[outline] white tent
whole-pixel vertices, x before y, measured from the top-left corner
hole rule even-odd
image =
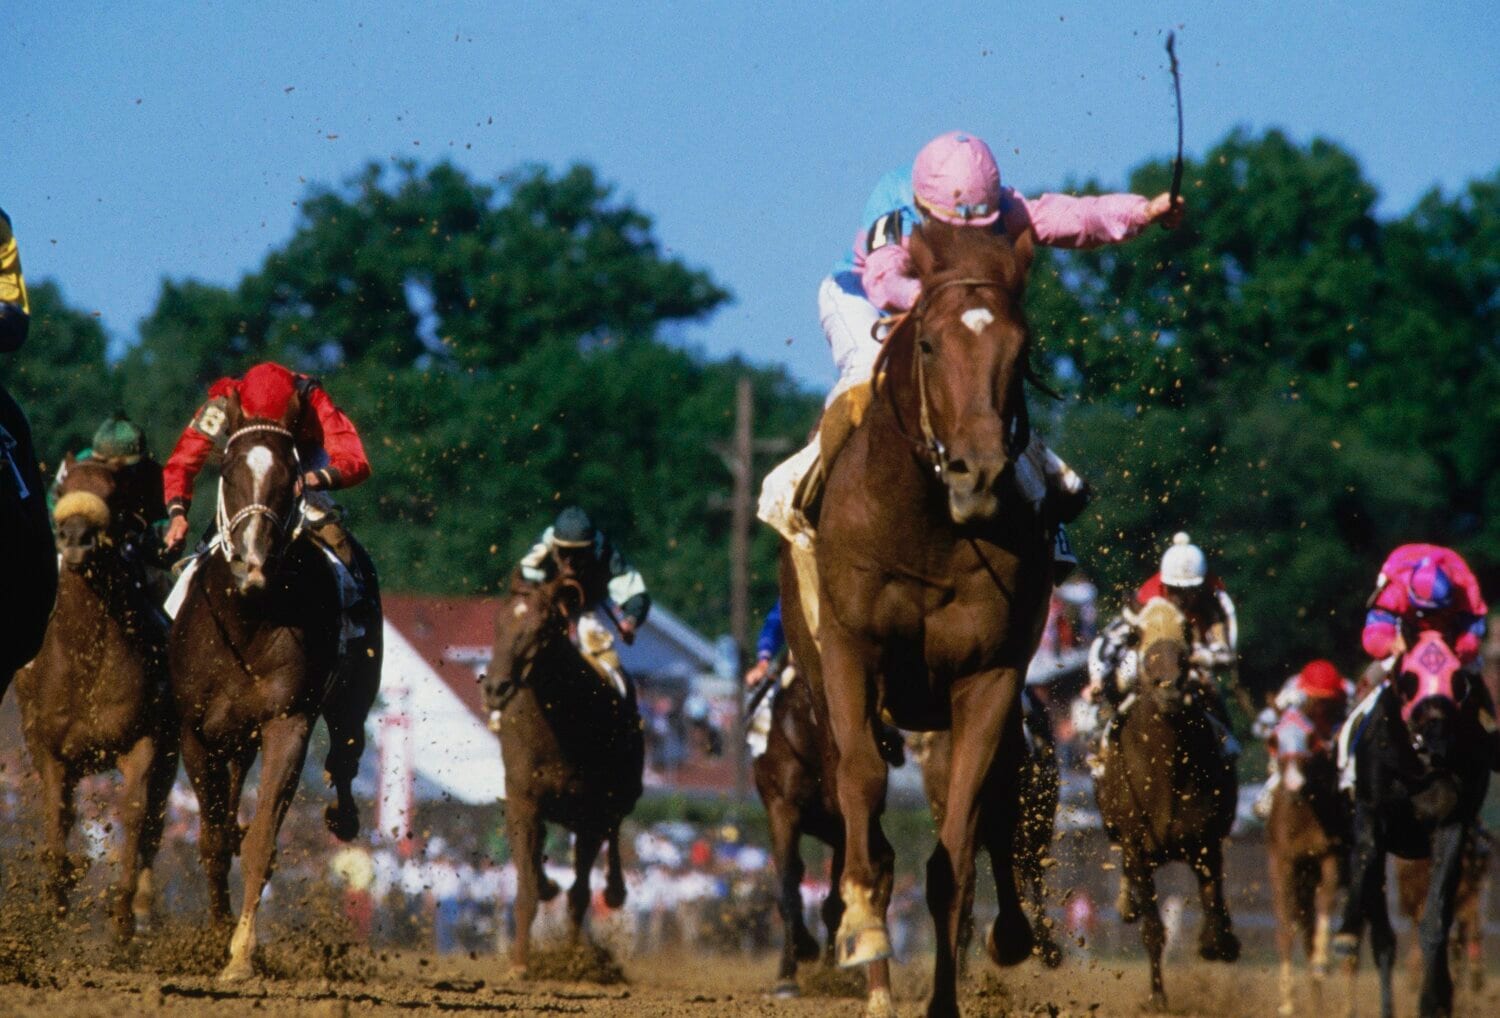
[[[388,621],[384,625],[385,648],[380,699],[370,718],[370,736],[379,756],[381,830],[406,826],[413,798],[450,798],[466,804],[490,804],[504,797],[504,772],[496,738],[395,626]]]

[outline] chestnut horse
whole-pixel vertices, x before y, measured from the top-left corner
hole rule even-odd
[[[1355,767],[1353,845],[1349,894],[1334,948],[1339,955],[1354,956],[1366,922],[1370,927],[1372,951],[1380,974],[1382,1018],[1393,1015],[1392,978],[1397,944],[1386,906],[1386,856],[1432,859],[1432,874],[1419,928],[1423,960],[1418,1006],[1421,1018],[1451,1015],[1454,988],[1449,963],[1449,936],[1464,866],[1464,847],[1477,831],[1478,815],[1489,787],[1490,747],[1481,712],[1487,699],[1438,631],[1424,631],[1402,659],[1395,680],[1378,687],[1345,726]]]
[[[1107,831],[1122,850],[1121,918],[1128,923],[1142,920],[1142,936],[1150,961],[1151,1008],[1159,1011],[1167,1008],[1161,967],[1166,935],[1155,896],[1155,870],[1169,861],[1185,862],[1197,877],[1204,920],[1199,939],[1199,956],[1208,961],[1235,961],[1241,948],[1233,931],[1223,892],[1222,843],[1234,821],[1239,786],[1233,764],[1222,752],[1206,706],[1189,684],[1191,636],[1187,619],[1168,599],[1153,598],[1131,622],[1140,630],[1139,669],[1133,703],[1118,720],[1116,730],[1104,740],[1100,753],[1103,772],[1096,782],[1096,800]]]
[[[1294,943],[1300,935],[1313,979],[1314,1010],[1320,1010],[1322,986],[1329,967],[1329,944],[1337,901],[1347,882],[1347,854],[1350,841],[1350,812],[1346,797],[1339,791],[1337,767],[1331,746],[1319,744],[1309,722],[1299,716],[1281,721],[1273,748],[1273,760],[1279,776],[1266,825],[1267,855],[1272,903],[1276,921],[1276,941],[1280,961],[1278,1014],[1294,1014],[1292,958]]]
[[[580,941],[591,895],[589,875],[602,844],[608,842],[605,903],[618,909],[626,899],[619,844],[619,828],[643,791],[644,737],[633,684],[623,698],[584,658],[568,636],[584,605],[583,587],[566,575],[539,584],[526,581],[516,572],[497,613],[493,654],[482,686],[492,729],[498,734],[505,775],[507,837],[517,871],[512,969],[521,975],[529,966],[530,930],[539,900],[550,900],[559,890],[542,869],[546,822],[556,823],[573,832],[575,880],[567,893],[571,943]]]
[[[207,876],[212,917],[222,924],[231,918],[227,880],[233,853],[240,852],[244,895],[221,980],[238,980],[252,976],[257,911],[273,866],[279,829],[296,791],[314,724],[322,716],[330,739],[324,770],[338,797],[325,810],[325,824],[334,835],[347,842],[359,832],[359,817],[351,786],[363,751],[365,719],[378,691],[383,653],[378,591],[373,568],[358,548],[369,587],[361,619],[365,632],[341,648],[342,608],[338,580],[325,550],[297,525],[299,458],[289,424],[301,410],[295,398],[285,421],[245,418],[236,397],[230,397],[226,411],[216,542],[202,555],[172,629],[169,647],[173,691],[181,721],[183,761],[201,806],[200,857]],[[258,754],[261,760],[255,813],[241,840],[239,810],[244,778]]]
[[[884,343],[875,398],[827,468],[815,553],[818,615],[783,609],[792,651],[814,682],[816,703],[826,702],[831,761],[847,845],[837,957],[843,966],[867,965],[891,955],[885,916],[892,888],[894,853],[880,826],[888,771],[876,739],[882,714],[906,730],[952,729],[954,752],[943,825],[927,868],[926,896],[938,932],[930,1015],[957,1015],[957,950],[973,883],[977,838],[987,834],[1000,908],[987,944],[997,964],[1017,964],[1032,953],[1032,932],[1015,890],[1011,852],[1018,810],[1017,777],[1025,755],[1017,701],[1029,662],[1041,635],[1052,585],[1052,524],[1021,495],[1013,466],[1030,442],[1023,387],[1028,371],[1029,332],[1021,304],[1035,239],[1028,233],[1015,243],[985,231],[926,223],[913,235],[910,248],[924,296]],[[800,607],[798,577],[812,571],[782,562],[782,605]]]
[[[839,892],[844,860],[844,828],[832,782],[824,770],[826,727],[818,725],[810,682],[800,674],[789,684],[773,694],[771,727],[765,750],[754,762],[752,770],[758,792],[766,808],[773,860],[779,879],[778,909],[785,933],[774,994],[784,997],[797,996],[797,962],[817,960],[822,952],[804,923],[800,886],[806,870],[799,850],[802,835],[811,835],[831,847],[830,888],[820,911],[829,936],[825,964],[832,964],[836,932],[845,910]],[[888,995],[890,962],[882,960],[870,966],[871,998],[865,1014],[874,1016],[894,1014]]]
[[[1063,952],[1052,933],[1047,917],[1046,863],[1054,836],[1061,781],[1055,743],[1046,710],[1028,691],[1023,694],[1027,758],[1020,775],[1020,814],[1014,837],[1014,855],[1017,884],[1030,919],[1035,946],[1032,950],[1048,969],[1062,965]],[[951,737],[945,732],[933,732],[917,737],[925,791],[935,823],[942,825],[953,752]],[[966,921],[964,938],[958,954],[961,970],[965,964],[973,918]],[[981,838],[987,845],[990,839],[981,834]],[[972,899],[967,907],[972,916]]]
[[[177,722],[168,684],[166,618],[149,594],[139,560],[141,497],[138,484],[120,483],[116,471],[96,460],[73,461],[69,456],[55,512],[58,550],[62,560],[59,595],[40,654],[18,674],[16,688],[28,750],[40,775],[50,893],[60,914],[66,909],[73,873],[65,845],[75,818],[73,797],[79,778],[117,766],[123,775],[119,821],[124,837],[113,915],[116,938],[127,941],[151,909],[151,868],[163,833],[166,801],[177,772]],[[162,514],[158,467],[155,498],[155,515]]]
[[[0,384],[0,620],[0,698],[4,694],[17,670],[40,651],[57,591],[59,578],[44,484],[33,447],[29,422],[6,388]]]

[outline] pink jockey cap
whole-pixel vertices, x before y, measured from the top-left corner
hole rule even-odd
[[[993,153],[983,141],[969,134],[955,131],[941,135],[924,146],[915,159],[913,170],[913,192],[920,205],[937,219],[955,225],[987,226],[996,222],[1000,211],[1000,174]]]
[[[1424,556],[1412,569],[1407,582],[1408,595],[1413,604],[1420,609],[1435,610],[1447,607],[1452,598],[1453,585],[1446,571],[1429,556]]]

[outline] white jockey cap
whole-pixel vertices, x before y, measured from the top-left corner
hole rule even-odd
[[[1207,576],[1207,562],[1203,551],[1192,543],[1187,533],[1179,531],[1173,538],[1172,544],[1163,555],[1160,568],[1161,581],[1164,585],[1174,587],[1191,587],[1201,585]]]

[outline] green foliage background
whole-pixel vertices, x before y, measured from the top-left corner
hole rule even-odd
[[[492,588],[564,501],[582,502],[629,551],[663,602],[711,634],[727,629],[727,473],[712,447],[731,435],[734,379],[747,372],[754,381],[758,437],[802,440],[822,400],[778,370],[712,360],[663,339],[664,326],[708,316],[731,298],[708,274],[660,251],[649,216],[625,203],[586,165],[557,172],[530,165],[485,184],[449,164],[370,166],[343,186],[312,189],[293,236],[233,288],[167,279],[135,345],[113,362],[97,320],[70,307],[56,284],[33,285],[33,340],[0,370],[31,416],[44,459],[84,444],[102,415],[119,404],[144,424],[163,456],[211,381],[269,357],[318,375],[361,428],[375,469],[372,482],[343,496],[390,589],[470,593]],[[1065,400],[1038,408],[1053,444],[1091,479],[1100,496],[1073,532],[1087,571],[1103,584],[1107,609],[1148,574],[1173,531],[1186,528],[1207,550],[1241,605],[1246,679],[1267,687],[1311,655],[1356,665],[1362,605],[1384,552],[1399,541],[1432,540],[1458,546],[1492,588],[1500,577],[1500,452],[1500,171],[1452,196],[1432,192],[1396,219],[1375,218],[1376,193],[1353,155],[1323,140],[1300,145],[1274,132],[1231,134],[1186,169],[1187,225],[1091,253],[1050,253],[1035,269],[1028,302],[1038,350]],[[774,598],[774,540],[763,528],[754,545],[755,599]],[[1149,194],[1165,189],[1170,167],[1149,162],[1132,174],[1129,189]]]

